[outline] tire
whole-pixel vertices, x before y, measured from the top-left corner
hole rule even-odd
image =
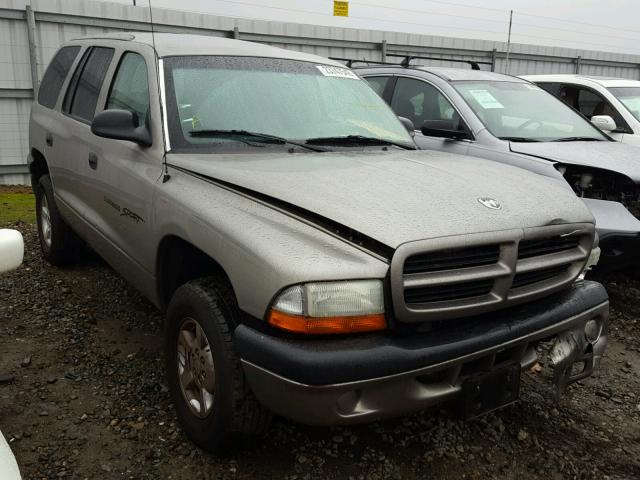
[[[36,189],[36,217],[41,250],[46,261],[55,266],[67,266],[75,261],[82,246],[82,242],[79,238],[64,221],[55,202],[51,180],[48,175],[43,175],[39,180]]]
[[[272,415],[256,399],[245,380],[241,365],[233,346],[232,333],[240,318],[240,311],[234,294],[228,283],[213,277],[191,281],[177,289],[168,307],[166,327],[166,368],[169,388],[181,426],[193,442],[203,449],[212,452],[220,451],[234,445],[237,439],[266,433]],[[194,322],[201,327],[205,342],[197,346],[197,327]],[[199,366],[209,365],[210,360],[214,366],[214,376],[207,372],[209,367],[203,368]],[[200,395],[207,395],[203,402],[194,399]],[[181,382],[180,370],[188,372]],[[190,338],[189,342],[185,341],[180,344],[180,338]],[[198,377],[199,381],[184,380],[185,377],[191,379]],[[211,386],[214,394],[209,398]]]

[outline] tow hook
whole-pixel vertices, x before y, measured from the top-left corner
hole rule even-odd
[[[558,402],[569,385],[590,376],[598,365],[607,343],[607,318],[598,318],[589,320],[584,324],[574,329],[559,335],[556,339],[550,353],[551,364],[554,370],[553,379],[555,390],[555,398]]]

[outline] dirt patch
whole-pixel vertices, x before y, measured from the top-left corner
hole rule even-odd
[[[33,194],[32,188],[28,186],[14,185],[0,185],[0,195],[5,194]]]
[[[0,386],[0,427],[14,450],[25,478],[242,479],[419,479],[430,478],[456,479],[640,479],[640,347],[638,339],[640,311],[639,282],[620,276],[608,280],[614,308],[609,348],[598,375],[571,387],[560,405],[553,402],[546,369],[539,375],[525,375],[521,402],[468,423],[456,420],[443,411],[425,412],[391,421],[350,428],[308,428],[277,418],[267,437],[223,456],[212,456],[197,449],[178,428],[164,379],[161,345],[161,318],[154,308],[98,259],[90,255],[72,269],[54,269],[41,261],[34,226],[20,225],[27,243],[26,262],[19,271],[0,277],[0,372],[14,375],[14,381]]]

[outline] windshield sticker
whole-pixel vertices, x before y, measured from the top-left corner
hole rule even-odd
[[[485,109],[503,109],[504,107],[489,91],[485,90],[470,90],[469,92],[480,105]]]
[[[319,71],[325,76],[337,77],[344,78],[359,80],[359,77],[355,73],[348,69],[340,67],[323,65],[316,65]]]

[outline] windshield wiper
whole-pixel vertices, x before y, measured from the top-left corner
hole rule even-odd
[[[575,137],[567,137],[551,140],[551,142],[563,142],[582,141],[602,141],[604,140],[592,137],[583,137],[577,136]]]
[[[298,146],[310,150],[318,152],[325,152],[327,150],[310,146],[304,143],[298,142],[281,137],[257,132],[252,132],[245,130],[227,130],[205,129],[203,130],[193,130],[188,132],[191,137],[198,138],[231,137],[249,137],[255,140],[265,143],[281,144],[283,145],[288,144]]]
[[[527,137],[506,136],[502,137],[498,137],[499,139],[508,141],[519,142],[540,142],[540,140],[535,139],[528,137]]]
[[[310,145],[355,145],[388,145],[397,146],[404,149],[414,150],[416,148],[410,145],[386,139],[375,137],[371,137],[360,135],[350,135],[346,136],[320,137],[307,139],[305,144]]]

